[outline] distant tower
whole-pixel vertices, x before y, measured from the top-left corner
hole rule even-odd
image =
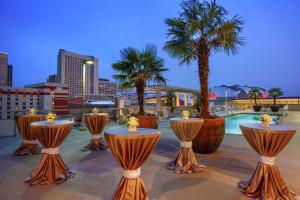
[[[64,50],[65,49],[59,49],[57,63],[57,82],[67,84],[69,88],[69,93],[70,97],[82,97],[83,65],[86,61],[93,61],[93,64],[86,64],[86,95],[98,95],[98,59],[93,56],[83,55]]]
[[[7,77],[7,85],[10,87],[12,87],[13,81],[13,66],[9,64],[8,63]]]
[[[56,83],[57,81],[57,75],[55,74],[51,74],[53,75],[49,75],[47,79],[47,82],[50,83]]]
[[[0,52],[0,86],[7,86],[11,87],[12,86],[13,70],[13,66],[8,64],[8,54],[6,53]]]

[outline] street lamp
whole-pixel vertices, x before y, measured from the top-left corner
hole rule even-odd
[[[236,91],[236,101],[238,98],[238,96],[241,91]]]
[[[228,91],[232,90],[228,88],[228,89],[225,90],[225,102],[226,114],[228,110],[228,105],[227,101],[228,95]]]
[[[91,60],[85,60],[84,62],[83,60],[82,73],[83,73],[82,76],[82,116],[80,130],[84,131],[85,129],[86,131],[86,128],[84,124],[84,116],[85,106],[86,90],[86,64],[90,65],[95,63]]]

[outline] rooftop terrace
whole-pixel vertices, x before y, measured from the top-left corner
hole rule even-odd
[[[195,154],[197,159],[207,166],[204,172],[197,174],[177,174],[165,168],[165,163],[175,157],[180,144],[170,128],[168,121],[161,121],[159,128],[162,132],[161,138],[155,150],[142,168],[142,177],[149,193],[150,200],[156,200],[160,199],[164,200],[185,199],[189,200],[198,199],[208,199],[213,200],[226,199],[230,200],[237,199],[248,199],[236,187],[239,180],[250,177],[257,163],[256,158],[256,154],[247,143],[243,136],[231,135],[226,135],[220,148],[216,153],[208,155],[199,154]],[[87,199],[91,200],[98,199],[109,200],[121,177],[121,169],[109,151],[91,152],[81,152],[79,149],[89,142],[90,136],[88,132],[81,132],[74,129],[61,147],[61,154],[66,164],[71,168],[75,169],[77,174],[62,184],[56,185],[27,186],[23,183],[26,178],[38,164],[41,156],[40,155],[21,157],[16,157],[9,155],[17,148],[21,141],[18,137],[8,137],[0,139],[0,199],[41,199],[45,200],[52,199],[58,200],[63,199]],[[299,149],[300,141],[300,112],[291,112],[285,120],[283,124],[293,127],[297,129],[297,133],[288,145],[281,153],[278,157],[277,162],[280,170],[283,176],[290,187],[298,195],[300,195],[300,153]]]

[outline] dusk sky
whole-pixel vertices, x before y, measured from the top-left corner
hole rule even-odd
[[[158,47],[159,55],[165,59],[165,65],[171,70],[164,75],[169,80],[167,85],[195,88],[199,88],[199,83],[196,64],[179,66],[178,62],[161,49],[167,40],[164,19],[168,17],[176,17],[180,9],[180,0],[65,0],[0,0],[0,52],[7,52],[9,56],[9,63],[14,66],[14,86],[21,87],[25,85],[45,81],[48,75],[56,73],[58,49],[62,48],[74,52],[95,56],[99,58],[99,77],[112,79],[114,72],[111,68],[111,64],[119,59],[119,51],[123,48],[130,46],[141,48],[147,43],[153,43]],[[246,21],[242,34],[246,39],[246,45],[240,48],[239,54],[234,56],[228,56],[221,53],[214,53],[210,59],[211,72],[209,81],[210,87],[223,84],[246,84],[252,86],[260,86],[265,88],[278,87],[282,88],[287,96],[300,96],[300,0],[221,0],[217,2],[225,7],[231,15],[238,14]]]

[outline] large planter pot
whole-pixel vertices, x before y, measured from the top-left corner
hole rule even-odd
[[[270,107],[272,112],[278,112],[280,107],[281,106],[275,105],[271,105]]]
[[[213,119],[204,119],[204,122],[201,129],[195,138],[194,138],[192,147],[194,152],[206,154],[212,153],[216,151],[219,147],[224,137],[225,131],[225,122],[224,118],[218,117],[217,117]]]
[[[253,105],[253,109],[255,112],[259,112],[261,110],[262,106],[260,105]]]
[[[138,117],[139,126],[137,127],[142,128],[148,128],[157,129],[158,127],[158,117],[156,116],[138,116],[137,119]]]

